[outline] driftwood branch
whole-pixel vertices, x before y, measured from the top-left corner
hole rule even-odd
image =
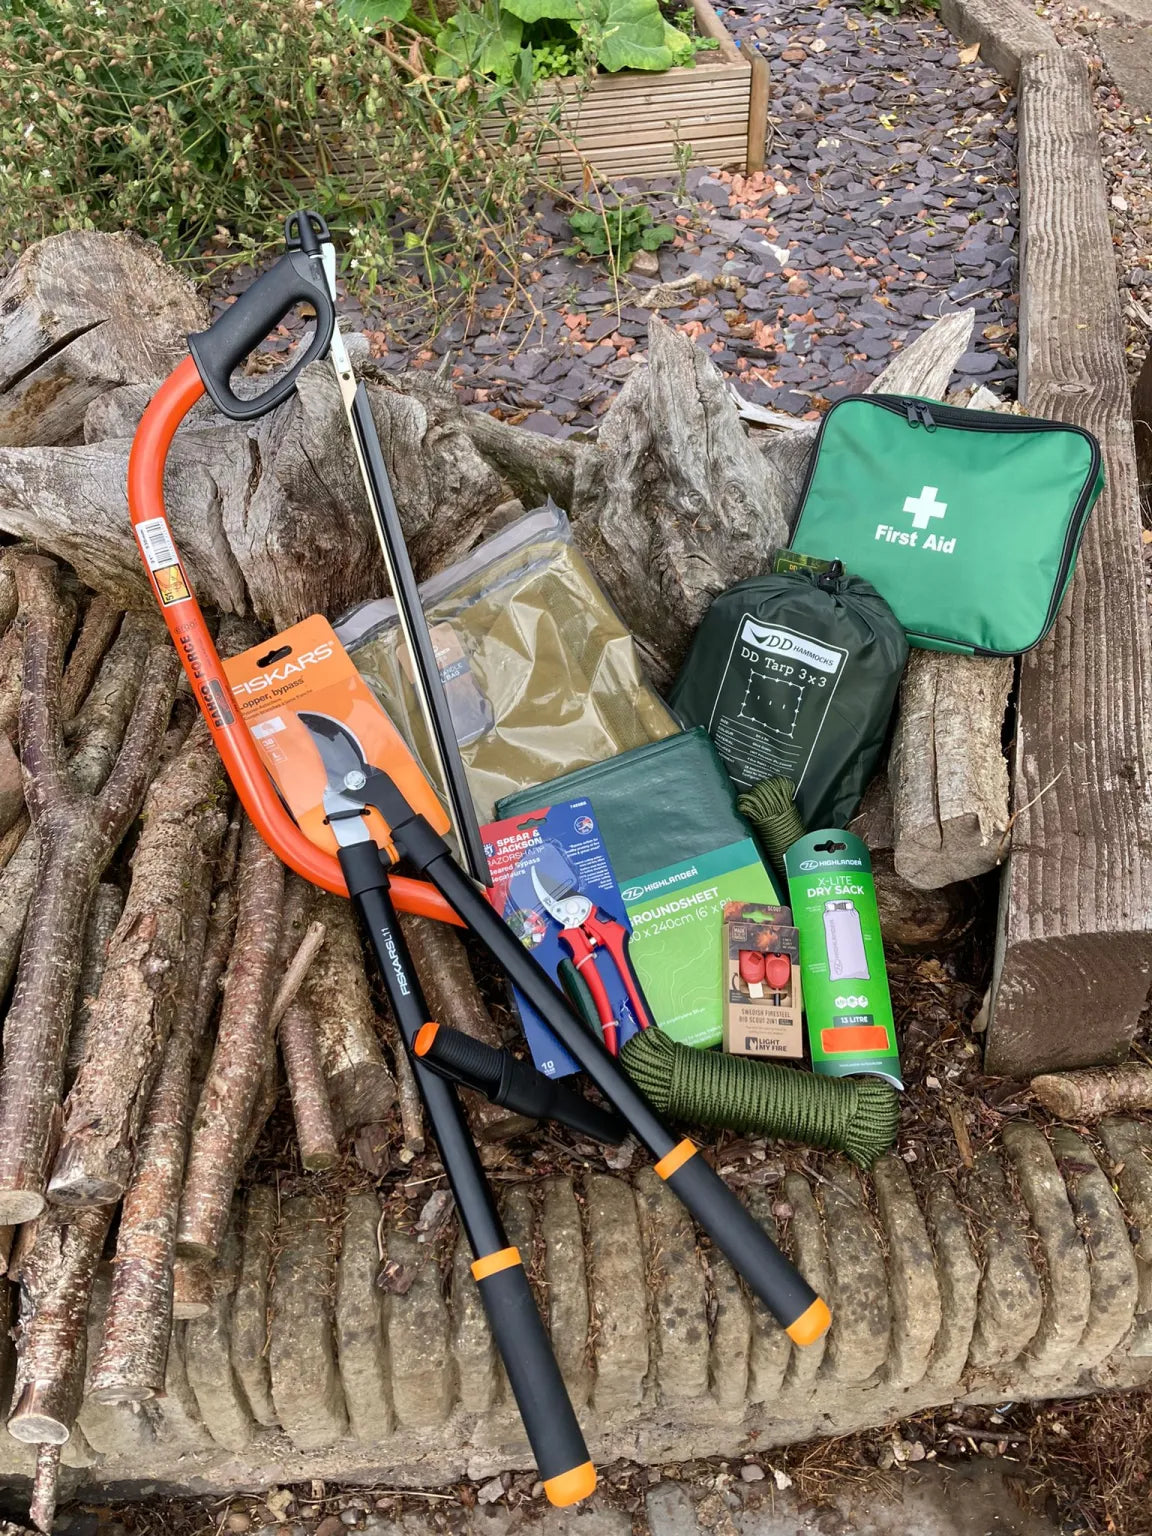
[[[7,1431],[16,1439],[33,1444],[66,1443],[81,1405],[87,1347],[86,1324],[91,1288],[112,1217],[112,1208],[98,1208],[70,1213],[46,1212],[37,1224],[20,1257],[20,1315],[16,1330],[17,1378]]]
[[[208,728],[201,720],[178,753],[155,780],[143,804],[143,829],[133,858],[131,891],[111,946],[99,997],[91,1014],[86,1058],[65,1104],[62,1141],[48,1186],[49,1199],[58,1204],[87,1205],[119,1200],[130,1178],[140,1128],[182,994],[188,991],[187,971],[197,972],[199,956],[188,954],[188,940],[196,926],[205,927],[211,873],[226,822],[222,808],[228,785]],[[205,912],[190,920],[201,904]]]
[[[102,787],[109,774],[135,706],[144,669],[157,638],[154,625],[131,615],[100,667],[95,683],[75,719],[69,743],[68,777],[78,793],[90,795]],[[28,909],[36,885],[40,843],[36,828],[24,837],[27,821],[21,821],[5,836],[20,835],[6,860],[0,883],[0,990],[6,989],[15,973]]]
[[[337,1137],[325,1079],[314,1014],[308,1004],[296,995],[325,939],[326,929],[321,922],[311,922],[290,964],[273,1007],[273,1025],[279,1029],[279,1043],[291,1098],[301,1164],[306,1170],[317,1171],[334,1166],[339,1160]]]
[[[93,685],[101,662],[118,631],[123,617],[121,610],[106,597],[96,594],[86,608],[79,633],[67,660],[60,691],[60,709],[66,737],[75,729],[71,723]]]
[[[46,1536],[52,1531],[55,1520],[60,1462],[60,1445],[49,1442],[38,1446],[35,1471],[29,1507],[29,1517],[34,1527]]]
[[[117,1238],[111,1290],[100,1349],[91,1374],[88,1393],[100,1402],[138,1401],[163,1394],[172,1321],[173,1253],[186,1153],[192,1063],[206,1019],[199,1007],[198,978],[206,944],[211,894],[208,880],[202,879],[188,891],[186,927],[171,1024],[158,1077],[148,1105],[133,1175],[125,1196]]]
[[[118,886],[103,881],[94,892],[85,928],[81,965],[72,1028],[69,1038],[64,1087],[69,1091],[87,1055],[87,1041],[92,1010],[99,992],[107,962],[109,945],[120,919],[124,906],[124,894]]]
[[[892,787],[895,870],[912,886],[928,890],[973,877],[995,867],[1004,855],[1008,816],[1008,771],[1002,743],[1004,719],[1015,668],[1011,658],[977,659],[914,650],[901,685],[899,711],[888,770]]]
[[[347,900],[323,894],[316,901],[314,914],[326,927],[326,940],[308,975],[302,994],[314,1015],[329,1098],[342,1135],[352,1134],[362,1126],[381,1121],[396,1097],[396,1089],[376,1036],[376,1020],[354,917]]]
[[[24,683],[21,707],[21,745],[29,806],[40,844],[36,889],[28,911],[15,994],[5,1023],[3,1068],[0,1072],[0,1223],[25,1221],[39,1214],[44,1205],[43,1186],[63,1081],[68,1035],[81,963],[83,935],[93,891],[126,829],[137,814],[172,705],[179,664],[167,638],[150,646],[120,754],[97,794],[85,793],[72,778],[64,749],[59,708],[65,626],[61,623],[53,566],[34,556],[20,562],[21,623],[25,625]]]

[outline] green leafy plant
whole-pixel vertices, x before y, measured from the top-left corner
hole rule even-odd
[[[574,241],[567,254],[606,258],[613,271],[626,272],[640,250],[655,251],[675,238],[676,230],[667,223],[656,224],[649,209],[642,203],[621,201],[612,207],[592,208],[582,204],[567,214]]]
[[[0,73],[8,86],[0,126],[0,156],[5,192],[0,202],[0,244],[5,250],[67,228],[129,229],[157,240],[171,257],[200,260],[206,250],[247,259],[281,244],[281,220],[306,197],[334,223],[359,285],[387,281],[417,302],[443,290],[466,295],[489,279],[496,266],[514,269],[519,261],[518,231],[538,145],[549,128],[536,111],[529,119],[523,77],[438,80],[427,69],[420,31],[441,31],[432,0],[421,0],[429,19],[416,24],[406,0],[345,0],[343,7],[301,0],[9,0],[0,7]],[[341,174],[339,164],[371,165],[376,185],[367,195],[361,173]],[[492,112],[500,114],[501,134],[491,135]]]
[[[665,19],[657,0],[482,0],[476,8],[458,10],[436,36],[437,53],[434,67],[438,73],[455,79],[479,72],[507,82],[526,70],[536,80],[559,74],[577,75],[597,68],[609,72],[630,69],[657,71],[693,63],[697,52],[719,44],[690,34],[695,15],[691,10],[677,13],[677,20],[689,24],[682,30]],[[403,0],[356,0],[363,4],[399,3]]]
[[[867,17],[874,17],[878,12],[893,17],[918,12],[938,12],[941,0],[860,0],[860,8]]]

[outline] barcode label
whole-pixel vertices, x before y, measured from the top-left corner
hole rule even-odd
[[[160,517],[143,521],[135,527],[139,542],[150,570],[154,572],[161,569],[178,565],[178,556],[169,531],[166,519]]]

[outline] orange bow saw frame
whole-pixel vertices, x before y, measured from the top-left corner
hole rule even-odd
[[[145,411],[135,435],[128,464],[128,502],[130,516],[155,595],[195,695],[231,781],[247,813],[267,843],[283,861],[305,879],[330,892],[347,896],[347,886],[338,860],[309,841],[284,808],[262,764],[247,727],[232,708],[230,688],[211,635],[180,558],[166,514],[163,489],[165,463],[177,428],[206,391],[193,355],[188,357],[165,380]],[[390,877],[394,904],[402,910],[462,926],[461,920],[430,883],[400,876]],[[291,370],[293,388],[297,371],[309,357]],[[312,291],[304,297],[315,303]],[[317,336],[321,330],[318,307]]]

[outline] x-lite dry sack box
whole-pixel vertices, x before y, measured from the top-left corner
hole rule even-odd
[[[847,396],[828,409],[819,430],[792,538],[792,549],[809,556],[840,560],[846,569],[867,579],[890,604],[913,646],[981,655],[1014,655],[1034,647],[1052,628],[1071,577],[1087,517],[1104,484],[1099,446],[1090,432],[1063,423],[1004,413],[955,408],[912,397],[879,394]]]

